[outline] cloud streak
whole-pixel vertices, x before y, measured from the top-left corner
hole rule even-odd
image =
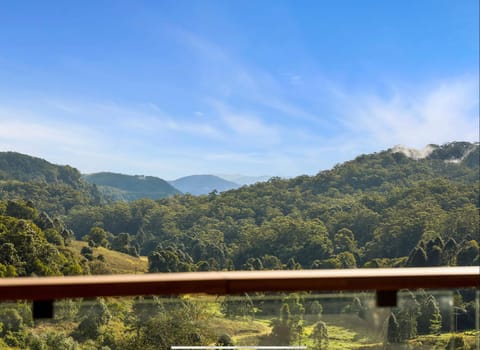
[[[0,150],[12,150],[39,156],[60,164],[70,164],[85,172],[106,170],[130,173],[145,173],[171,179],[194,173],[232,172],[289,176],[301,174],[312,174],[358,155],[392,147],[397,144],[420,148],[429,143],[439,144],[456,140],[478,141],[478,84],[472,77],[465,76],[453,79],[446,79],[427,88],[395,90],[391,95],[360,92],[354,93],[338,87],[331,96],[337,120],[329,120],[337,129],[325,134],[305,124],[285,125],[281,119],[264,118],[262,106],[251,104],[242,109],[226,101],[211,99],[200,116],[193,108],[190,118],[179,118],[171,115],[152,103],[133,106],[124,106],[113,103],[63,101],[59,99],[42,101],[20,101],[16,106],[0,106]],[[319,112],[314,109],[307,112],[313,115]]]
[[[475,76],[463,76],[407,88],[399,88],[400,84],[392,84],[388,93],[379,93],[363,86],[353,89],[345,83],[331,81],[319,74],[291,73],[277,72],[268,67],[260,68],[232,55],[223,47],[188,32],[171,30],[173,34],[195,53],[193,60],[201,72],[199,80],[204,79],[205,90],[192,93],[196,102],[180,100],[181,108],[170,107],[149,101],[117,103],[86,98],[84,101],[55,98],[10,102],[11,108],[0,105],[0,147],[40,156],[52,161],[72,164],[87,172],[106,170],[153,175],[171,178],[197,173],[242,173],[252,175],[269,175],[292,176],[300,174],[313,174],[362,153],[374,152],[401,144],[411,147],[422,147],[429,143],[443,143],[456,140],[478,141],[478,82]]]
[[[408,91],[396,91],[393,95],[386,97],[371,94],[367,95],[363,94],[344,96],[339,102],[343,117],[341,119],[342,123],[356,140],[363,138],[365,142],[378,147],[390,147],[396,144],[401,144],[412,147],[422,147],[429,143],[435,143],[439,144],[457,140],[478,141],[479,135],[478,112],[478,83],[472,76],[446,80],[424,89],[412,89]]]

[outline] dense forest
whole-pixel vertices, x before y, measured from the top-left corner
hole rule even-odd
[[[427,158],[414,160],[399,152],[386,151],[362,156],[313,176],[301,176],[291,179],[272,178],[268,181],[230,191],[199,196],[181,195],[155,200],[145,198],[130,202],[109,200],[101,195],[96,186],[85,183],[77,170],[67,166],[56,166],[45,161],[19,154],[5,153],[0,158],[0,198],[3,202],[0,208],[5,227],[13,227],[7,221],[25,219],[25,224],[52,231],[52,225],[41,223],[47,218],[56,222],[60,237],[65,241],[66,231],[76,239],[87,241],[92,246],[102,246],[128,254],[149,256],[150,272],[163,272],[230,269],[288,269],[465,265],[478,265],[479,145],[457,142],[438,147]],[[9,244],[9,238],[4,238],[5,244]]]
[[[224,192],[198,196],[180,194],[155,200],[144,198],[128,202],[115,200],[84,180],[79,171],[69,166],[53,165],[44,160],[12,152],[0,153],[0,276],[32,276],[112,273],[103,256],[95,253],[101,247],[138,257],[148,257],[148,272],[173,272],[219,270],[303,269],[467,265],[479,265],[479,144],[456,142],[436,147],[426,158],[415,159],[399,151],[391,150],[362,156],[312,176],[301,176],[291,179],[272,178],[268,181]],[[148,348],[150,333],[160,325],[166,327],[177,318],[184,317],[198,306],[185,300],[168,318],[159,311],[169,306],[154,300],[153,316],[138,327],[129,312],[142,307],[132,300],[124,303],[115,320],[134,332],[115,343],[115,335],[107,335],[102,327],[109,322],[112,305],[100,300],[91,307],[75,311],[76,329],[61,341],[79,344],[88,339],[96,339],[92,348],[101,343],[107,348]],[[292,343],[305,335],[302,327],[309,327],[310,341],[317,349],[325,349],[326,324],[315,316],[321,313],[321,306],[307,302],[302,295],[286,296],[270,310],[277,318],[270,318],[270,340],[286,336],[284,343]],[[403,342],[429,332],[438,333],[447,329],[434,297],[426,294],[418,296],[406,294],[407,308],[388,316],[388,339],[393,343]],[[18,306],[14,308],[3,307],[0,311],[4,320],[0,332],[5,343],[11,346],[48,349],[48,339],[35,339],[25,333],[25,327],[32,324]],[[247,299],[239,302],[223,302],[218,312],[228,318],[261,316],[264,304]],[[466,313],[460,317],[460,329],[474,328],[474,295],[470,292],[459,292],[456,303]],[[229,334],[203,334],[199,326],[206,310],[201,309],[194,333],[207,337],[212,342],[230,343]],[[366,305],[358,298],[343,305],[343,309],[359,315],[366,312]],[[78,241],[86,242],[81,250],[74,249],[72,244]],[[105,314],[103,319],[88,315],[95,311]],[[186,343],[199,344],[199,340],[187,338]],[[38,347],[32,346],[38,340]]]

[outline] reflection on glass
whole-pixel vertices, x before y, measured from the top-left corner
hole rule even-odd
[[[479,349],[479,292],[473,288],[459,291],[407,291],[398,292],[398,306],[393,308],[376,308],[375,294],[370,292],[348,293],[260,293],[238,296],[185,295],[177,297],[150,296],[130,298],[100,298],[93,300],[63,300],[54,302],[54,319],[33,320],[31,314],[31,304],[24,302],[0,304],[0,348],[39,349],[169,349],[181,347],[231,347],[246,348],[271,346],[318,350],[325,349]]]

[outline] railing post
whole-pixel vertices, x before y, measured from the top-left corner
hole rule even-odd
[[[377,307],[396,307],[397,305],[397,290],[385,291],[387,290],[377,290],[376,293],[376,301]]]
[[[34,320],[40,319],[44,319],[53,318],[53,300],[36,300],[34,301],[33,302],[33,309],[32,311]]]

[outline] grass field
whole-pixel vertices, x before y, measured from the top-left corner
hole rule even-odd
[[[106,265],[112,270],[112,273],[119,274],[131,274],[144,273],[148,271],[148,262],[147,257],[134,257],[130,255],[114,251],[101,247],[97,248],[93,248],[93,254],[95,257],[99,255],[104,255]],[[72,241],[70,247],[76,252],[80,254],[81,248],[88,246],[87,242],[79,241]]]

